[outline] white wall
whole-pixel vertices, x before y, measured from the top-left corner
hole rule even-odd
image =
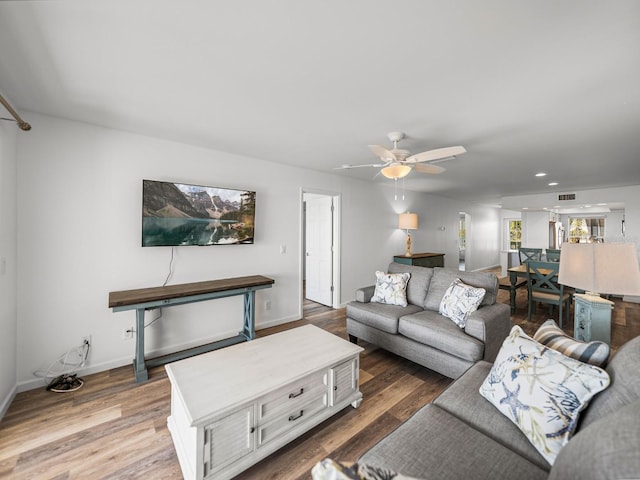
[[[16,230],[17,226],[16,211],[16,137],[19,131],[23,135],[29,135],[20,131],[14,123],[0,122],[0,329],[2,333],[0,337],[0,419],[6,410],[15,393],[16,381],[17,349],[17,301],[16,296],[17,274],[16,268],[17,260]]]
[[[526,211],[522,213],[522,247],[533,248],[540,248],[545,249],[549,247],[549,223],[550,217],[548,212],[530,212]]]
[[[389,244],[391,209],[382,189],[375,184],[156,139],[30,113],[32,132],[19,138],[18,161],[18,343],[17,378],[21,390],[44,384],[31,374],[79,344],[83,336],[92,335],[92,349],[87,373],[130,363],[134,353],[134,341],[122,341],[122,330],[134,324],[134,312],[113,313],[107,307],[109,291],[162,285],[169,270],[170,247],[141,248],[141,182],[143,178],[257,190],[255,245],[176,248],[171,284],[262,273],[275,279],[275,287],[256,294],[256,319],[258,328],[297,319],[301,316],[300,188],[337,192],[341,195],[342,263],[341,302],[353,298],[355,289],[369,282],[374,270],[387,264],[396,249]],[[224,299],[164,309],[163,318],[146,329],[148,353],[152,355],[237,334],[242,319],[242,297]],[[264,310],[264,300],[271,299],[271,310]],[[287,245],[286,255],[278,253],[281,244]]]
[[[297,168],[36,114],[28,114],[33,130],[18,141],[17,238],[18,277],[17,284],[18,337],[17,380],[19,391],[44,385],[32,372],[45,368],[68,350],[79,345],[83,336],[92,335],[92,348],[88,366],[79,373],[86,374],[130,363],[134,353],[134,341],[121,339],[123,330],[134,325],[134,311],[114,313],[107,307],[109,291],[162,285],[168,273],[171,251],[170,247],[141,247],[141,183],[143,178],[255,190],[257,194],[255,245],[176,248],[171,284],[255,274],[271,276],[276,282],[273,288],[256,292],[256,317],[257,329],[302,318],[301,190],[339,194],[341,202],[341,305],[354,298],[356,289],[373,283],[376,269],[385,269],[395,254],[404,252],[404,233],[397,228],[397,213],[410,209],[420,214],[420,228],[414,235],[414,251],[445,252],[446,265],[457,269],[457,226],[459,210],[468,212],[472,220],[469,247],[473,254],[468,270],[499,264],[499,210],[415,192],[406,192],[405,201],[395,201],[389,184],[374,184],[337,175]],[[243,317],[241,296],[164,309],[162,318],[146,329],[148,357],[237,334]],[[271,300],[271,310],[264,309],[266,299]],[[278,253],[284,243],[287,254]]]
[[[500,209],[442,197],[425,193],[405,192],[405,201],[395,201],[392,188],[385,188],[389,202],[396,215],[390,222],[393,255],[404,254],[406,243],[406,233],[397,228],[398,222],[397,213],[409,211],[417,213],[419,220],[419,228],[412,233],[412,249],[413,253],[432,252],[445,254],[445,267],[458,269],[458,225],[460,212],[466,212],[470,217],[470,221],[467,225],[466,269],[470,271],[493,267],[500,264]]]

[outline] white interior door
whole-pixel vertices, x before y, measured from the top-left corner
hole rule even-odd
[[[310,195],[305,199],[306,207],[305,240],[306,299],[332,307],[333,249],[332,241],[333,237],[332,219],[333,215],[332,209],[333,201],[331,196]]]

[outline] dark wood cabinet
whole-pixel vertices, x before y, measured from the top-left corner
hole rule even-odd
[[[444,267],[444,254],[440,253],[415,253],[410,256],[402,255],[393,256],[394,262],[415,266],[428,267]]]

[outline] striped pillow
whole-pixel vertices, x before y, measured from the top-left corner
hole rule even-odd
[[[561,329],[557,325],[553,319],[550,319],[541,325],[534,335],[534,339],[547,347],[560,352],[567,356],[585,363],[604,368],[608,360],[610,349],[608,344],[600,341],[582,342],[574,339],[569,336]]]

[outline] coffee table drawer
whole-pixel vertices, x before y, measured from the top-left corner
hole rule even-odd
[[[312,400],[328,393],[328,384],[326,372],[316,372],[290,384],[264,397],[258,402],[258,420],[260,423],[267,422],[276,417],[288,412],[298,409],[303,405],[308,403]]]
[[[280,438],[285,432],[305,423],[319,413],[328,408],[327,395],[326,391],[318,397],[314,398],[298,407],[291,409],[277,417],[272,421],[258,428],[258,448],[273,439]]]

